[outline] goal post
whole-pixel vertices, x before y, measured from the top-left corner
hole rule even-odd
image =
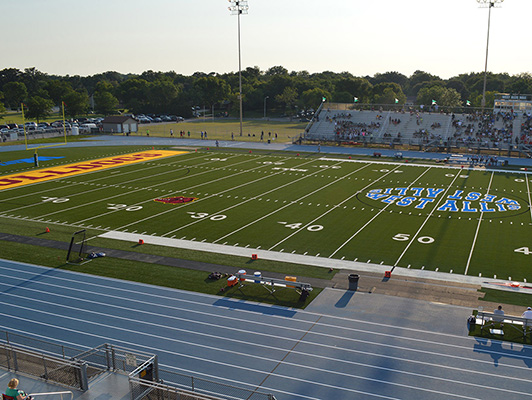
[[[86,231],[85,229],[73,233],[70,243],[67,255],[67,263],[79,263],[83,262],[87,260],[88,253],[86,251]]]

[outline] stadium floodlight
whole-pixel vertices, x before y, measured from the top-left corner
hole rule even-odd
[[[241,64],[241,52],[240,29],[240,14],[247,14],[249,8],[246,0],[228,0],[231,6],[227,8],[231,11],[231,15],[237,15],[238,19],[238,46],[239,68],[239,94],[240,120],[240,135],[241,137],[243,132],[242,125],[243,116],[242,105],[242,87]]]
[[[477,0],[481,8],[488,8],[488,20],[487,41],[486,50],[485,65],[484,78],[483,87],[483,91],[481,103],[482,111],[484,111],[485,105],[486,84],[487,80],[487,68],[488,58],[489,38],[490,28],[491,8],[496,7],[500,7],[500,4],[505,0]]]

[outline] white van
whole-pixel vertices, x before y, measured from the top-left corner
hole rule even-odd
[[[80,132],[88,132],[90,133],[94,128],[95,130],[97,129],[97,125],[93,123],[83,123],[85,124],[81,124],[79,128]]]

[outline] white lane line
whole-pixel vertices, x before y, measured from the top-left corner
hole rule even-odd
[[[481,211],[479,219],[473,241],[468,258],[465,268],[464,275],[467,275],[470,264],[472,257],[476,244],[476,242],[480,228],[483,218],[484,211]],[[492,172],[486,193],[485,195],[488,195],[490,190],[494,174],[494,172]]]
[[[366,345],[372,345],[409,352],[418,353],[426,356],[427,354],[440,357],[470,362],[491,365],[492,363],[460,356],[451,355],[445,350],[441,353],[415,349],[412,345],[406,346],[390,345],[374,341],[353,338],[353,333],[368,335],[368,331],[360,329],[353,328],[312,321],[306,321],[298,320],[297,323],[302,324],[314,325],[335,330],[342,329],[349,332],[347,335],[335,335],[317,332],[311,332],[312,335],[326,338],[327,340],[334,339]],[[149,303],[143,300],[138,300],[105,294],[101,291],[98,291],[100,297],[105,297],[118,300],[172,310],[185,311],[190,311],[189,308],[177,307],[163,304],[159,302]],[[106,307],[114,307],[120,309],[131,310],[130,306],[126,308],[116,305],[112,305],[108,302],[100,302],[58,294],[52,294],[47,290],[30,289],[29,287],[24,290],[30,290],[52,296],[63,298],[78,300],[99,305]],[[398,360],[408,361],[412,363],[432,366],[437,365],[421,361],[415,360],[408,360],[403,357],[384,356],[379,353],[375,353],[367,351],[354,350],[351,345],[347,345],[345,351],[352,353],[383,357]],[[284,340],[297,340],[259,332],[254,329],[251,330],[247,329],[242,330],[226,326],[225,330],[248,334],[251,331],[255,335]],[[194,310],[194,314],[204,315],[210,317],[221,318],[225,321],[230,320],[237,322],[242,322],[242,318],[238,317],[223,316],[216,313]],[[279,321],[283,329],[299,333],[307,332],[307,328],[295,328],[291,327],[286,324],[286,317],[283,321]],[[419,343],[424,346],[426,344],[434,344],[434,340],[417,339],[410,337],[404,337],[403,340],[407,342]],[[336,346],[328,345],[311,341],[300,341],[304,344],[337,350]],[[246,318],[245,322],[250,325],[260,326],[265,328],[272,327],[271,323],[254,321]],[[469,346],[454,345],[442,343],[435,343],[443,347],[452,348],[461,351],[469,349]],[[382,333],[378,332],[371,332],[371,337],[397,338],[395,334]],[[168,318],[180,321],[183,320],[191,322],[190,318],[171,317],[168,313],[160,315],[163,318]],[[40,281],[33,283],[37,284],[64,289],[64,286],[47,283]],[[88,291],[81,289],[72,289],[77,293],[83,292],[90,295],[94,295],[95,291]],[[515,366],[506,364],[505,367],[516,369],[521,369],[528,370],[528,368]],[[444,366],[440,364],[436,364],[441,368],[453,370],[458,369],[450,366]],[[152,315],[159,315],[156,313],[148,312],[135,309],[135,312],[146,313]],[[206,325],[211,326],[211,324],[198,321],[191,321],[199,325]],[[30,299],[34,301],[46,304],[52,304],[42,300]],[[56,305],[67,308],[72,308],[57,302]],[[187,301],[192,304],[205,306],[205,304]],[[475,371],[473,373],[484,375],[490,373],[483,373]],[[365,325],[372,325],[372,323],[365,321]],[[159,297],[169,300],[165,296],[153,296]],[[7,302],[5,306],[9,306],[13,302]],[[521,379],[510,377],[508,379],[522,380]],[[318,319],[323,315],[315,314]],[[208,308],[212,308],[214,306],[207,304]],[[250,310],[249,314],[257,314]],[[21,278],[11,277],[12,280]],[[133,291],[128,291],[134,294],[138,292]],[[86,311],[90,313],[95,313],[91,310]],[[106,315],[101,313],[97,313],[97,315]],[[59,280],[65,280],[62,278],[56,278]],[[14,296],[6,292],[4,294]],[[183,301],[180,299],[174,299],[177,301]],[[348,322],[356,322],[349,319]],[[166,326],[170,329],[178,329]],[[73,308],[75,311],[80,308]],[[116,318],[126,319],[121,317],[115,317]],[[385,325],[388,329],[391,326]],[[216,336],[219,339],[224,337]],[[87,284],[89,285],[98,286],[93,284]],[[130,318],[125,320],[132,321]],[[138,322],[137,318],[133,321]]]
[[[443,392],[436,390],[373,378],[363,375],[363,376],[304,365],[283,361],[283,365],[291,366],[293,369],[305,369],[327,374],[352,378],[415,390],[423,392],[443,394]],[[354,362],[349,362],[352,364],[386,371],[396,373],[400,375],[407,375],[453,383],[459,385],[474,387],[522,395],[523,396],[532,396],[532,393],[521,392],[516,390],[511,390],[498,387],[487,387],[486,384],[466,383],[446,378],[436,378],[433,376],[407,372],[401,370],[373,365]],[[153,332],[140,332],[136,331],[137,334],[148,336],[152,339],[162,339],[168,342],[179,343],[196,347],[207,349],[212,352],[227,353],[233,354],[233,351],[229,351],[209,345],[202,345],[195,342],[188,342],[180,339],[170,338],[158,335]],[[164,349],[154,349],[149,346],[143,346],[143,347],[156,350],[156,354],[167,353],[184,357],[216,364],[223,364],[227,369],[227,365],[225,361],[221,362],[215,360],[210,357],[208,359],[194,356],[188,354],[171,352]],[[52,325],[38,321],[31,321],[26,318],[22,318],[12,314],[6,314],[0,313],[3,316],[36,324],[57,328],[57,325]],[[261,373],[267,373],[271,376],[282,377],[286,379],[294,379],[294,377],[247,368],[232,363],[233,368],[250,370]],[[255,358],[261,361],[278,362],[279,360],[267,357],[264,355],[256,356],[243,352],[240,355],[251,358]],[[62,325],[62,330],[94,337],[101,337],[101,335],[71,329]],[[477,399],[466,396],[444,392],[449,396],[465,399]],[[130,330],[116,326],[111,326],[110,329],[123,332],[130,333]],[[34,311],[35,310],[10,303],[6,305],[25,310]],[[40,314],[48,314],[52,316],[57,320],[57,314],[41,311]],[[352,389],[335,386],[333,386],[340,390],[352,392]],[[84,321],[79,319],[62,316],[63,318],[75,321]],[[312,383],[317,386],[329,386],[315,381]],[[121,341],[129,345],[136,345],[136,344],[126,341]]]
[[[228,326],[224,329],[253,336],[262,336],[286,342],[324,348],[331,350],[382,358],[409,363],[459,372],[463,372],[463,367],[454,367],[440,364],[407,359],[403,357],[384,355],[379,352],[361,351],[355,350],[349,345],[345,348],[299,339],[257,332],[251,332],[247,329],[237,329]],[[149,322],[143,319],[136,319],[123,317],[117,314],[110,314],[66,305],[62,303],[52,303],[48,301],[27,298],[31,301],[48,305],[53,305],[65,309],[93,314],[97,322],[99,316],[122,320],[148,326],[144,332],[151,332],[153,327],[158,328],[164,328],[185,333],[191,333],[195,335],[217,340],[225,340],[234,344],[234,333],[227,337],[174,327],[166,323],[160,324]],[[243,349],[249,343],[253,343],[253,347],[261,347],[270,355],[274,351],[279,351],[284,354],[288,350],[293,354],[315,358],[326,361],[379,369],[392,372],[443,381],[456,382],[445,378],[400,370],[364,363],[346,360],[339,360],[335,357],[317,355],[313,349],[306,352],[290,349],[290,344],[285,348],[278,346],[264,345],[250,338],[248,342],[241,340]],[[190,322],[200,325],[211,327],[213,323],[195,321],[185,318],[180,318],[165,314],[161,314],[114,305],[108,305],[112,308],[159,317],[163,319]],[[51,313],[42,311],[47,314],[51,314],[55,318],[65,318],[77,321],[84,321],[95,325],[96,322],[79,318],[67,317],[63,314]],[[473,371],[469,373],[476,375],[482,375],[482,377],[501,378],[501,374]],[[323,336],[324,335],[303,329],[293,329],[302,334]],[[521,382],[529,382],[529,379],[509,377],[504,377],[505,380],[515,380]],[[79,298],[57,294],[50,295],[71,300],[79,300]],[[104,306],[107,304],[89,300],[82,301]],[[24,290],[47,294],[47,292],[29,288]],[[343,339],[343,337],[334,335],[327,335],[328,338]],[[180,341],[191,346],[197,342]],[[18,294],[6,293],[6,295],[17,298]],[[248,352],[242,351],[246,356],[255,357]],[[13,304],[13,302],[0,303],[6,306]],[[323,325],[316,321],[315,326]],[[477,385],[481,388],[486,385]],[[30,309],[36,311],[35,307]],[[309,329],[313,328],[312,324]]]
[[[392,203],[389,203],[375,215],[363,226],[358,230],[350,237],[340,246],[328,257],[331,258],[348,243],[355,237],[380,215],[380,214],[386,210],[389,205],[390,207]],[[416,182],[426,173],[432,168],[428,167],[424,172],[413,181],[412,181],[408,187],[409,188]]]
[[[394,264],[394,268],[399,263],[402,258],[406,253],[410,247],[415,241],[417,237],[425,225],[430,219],[433,213],[444,200],[447,193],[454,183],[456,179],[460,176],[460,172],[458,172],[443,194],[440,199],[432,209],[418,230],[414,235],[401,254],[397,260]]]
[[[8,261],[9,265],[16,265],[11,267],[0,264],[0,270],[9,271],[4,277],[8,283],[10,278],[22,273],[28,275],[27,281],[32,281],[40,275],[46,274],[47,278],[56,280],[66,285],[45,284],[63,288],[70,288],[78,286],[82,280],[84,286],[94,287],[94,291],[89,291],[90,294],[99,293],[103,296],[123,300],[123,296],[104,294],[102,290],[108,290],[115,294],[119,292],[126,296],[137,296],[141,293],[146,293],[150,298],[162,300],[152,303],[146,303],[159,306],[170,299],[175,302],[197,305],[209,308],[212,306],[212,302],[220,300],[219,296],[162,287],[136,282],[104,277],[90,277],[99,283],[88,282],[86,275],[70,271],[61,271],[61,277],[56,275],[47,275],[51,268],[28,264]],[[471,339],[463,336],[430,331],[422,331],[418,329],[403,327],[403,331],[428,334],[431,338],[430,344],[434,342],[434,335],[455,340],[465,339],[467,344],[466,348],[470,348]],[[394,328],[397,326],[381,323],[375,323],[370,321],[336,316],[327,316],[331,319],[350,322],[361,323],[378,327]],[[323,315],[321,314],[298,309],[297,314],[317,318]],[[446,346],[463,349],[465,347],[442,343],[440,338],[437,343]],[[38,273],[21,270],[21,267],[37,269]],[[285,321],[285,317],[277,315],[272,315],[268,317]],[[239,310],[240,313],[255,315],[255,311]],[[207,302],[185,299],[184,295],[194,298],[198,298]],[[286,307],[270,306],[281,311],[286,311]],[[310,321],[302,320],[297,321],[304,323],[314,323],[314,318]],[[118,287],[119,283],[126,285],[129,289]],[[196,311],[207,315],[212,314]],[[145,304],[145,297],[141,302]],[[229,306],[232,302],[227,300]],[[353,330],[360,333],[360,330]]]

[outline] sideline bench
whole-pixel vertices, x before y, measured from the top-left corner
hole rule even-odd
[[[269,278],[261,276],[254,276],[241,273],[237,273],[233,275],[238,279],[239,283],[238,289],[242,288],[246,284],[259,284],[268,290],[272,294],[279,288],[294,288],[300,295],[304,292],[309,292],[313,290],[311,284],[301,282],[284,280],[275,278]]]
[[[477,325],[481,326],[481,334],[484,328],[490,328],[490,333],[495,334],[503,335],[502,326],[504,323],[518,330],[522,330],[523,336],[526,337],[528,328],[532,328],[532,319],[529,319],[521,317],[506,315],[501,316],[501,315],[493,313],[481,311],[478,311],[475,321]],[[495,329],[495,324],[501,324],[501,329]]]

